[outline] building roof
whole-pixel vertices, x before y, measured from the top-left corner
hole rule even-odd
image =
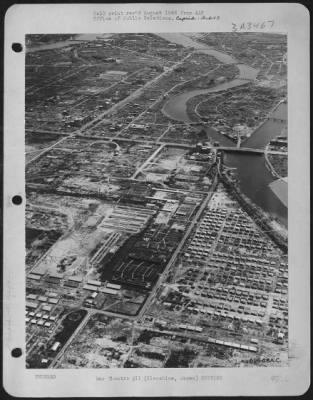
[[[29,279],[36,280],[40,280],[41,278],[41,276],[39,275],[29,274],[28,277]]]
[[[106,287],[112,289],[120,290],[121,289],[121,285],[117,284],[107,283]]]
[[[87,283],[88,285],[101,286],[101,281],[95,280],[88,280]]]
[[[107,294],[112,294],[114,295],[118,293],[118,292],[119,291],[108,288],[101,288],[100,287],[99,292]]]
[[[97,291],[98,289],[98,288],[92,285],[86,284],[83,286],[83,289],[91,291]]]
[[[71,276],[66,278],[68,279],[68,280],[76,282],[81,282],[82,280],[82,278],[80,277]]]
[[[33,300],[37,299],[38,295],[34,294],[29,294],[28,296],[27,294],[27,299],[32,300]]]
[[[27,301],[26,302],[26,307],[33,308],[33,309],[38,307],[38,303],[37,302]]]

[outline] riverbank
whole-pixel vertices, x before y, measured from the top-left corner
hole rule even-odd
[[[273,118],[274,113],[279,110],[279,107],[284,104],[285,106],[286,104],[286,100],[287,99],[283,98],[276,104],[273,107],[267,114],[260,124],[256,127],[250,135],[242,140],[242,144],[245,144],[245,147],[249,147],[246,142],[250,141],[253,137],[267,122]]]
[[[273,166],[269,159],[268,154],[269,150],[269,143],[265,148],[264,156],[265,158],[265,162],[268,169],[275,178],[280,179],[282,178],[276,171]]]
[[[52,37],[50,41],[46,43],[34,44],[36,45],[27,44],[26,49],[26,53],[29,53],[38,51],[56,49],[65,47],[69,46],[73,46],[86,41],[100,40],[104,40],[112,36],[112,34],[83,34],[67,35],[69,34],[63,35],[58,35],[52,34],[54,35],[49,35]],[[57,36],[60,40],[55,40]]]
[[[228,177],[226,173],[221,173],[221,181],[230,195],[234,197],[238,202],[242,208],[257,224],[260,228],[280,249],[282,251],[287,254],[288,250],[288,246],[287,233],[286,228],[280,226],[280,224],[261,209],[254,204],[248,197],[243,194],[237,184]]]
[[[265,158],[244,154],[225,154],[225,161],[228,167],[235,168],[237,172],[236,176],[239,182],[240,190],[259,207],[279,221],[279,223],[287,227],[288,214],[288,210],[276,196],[269,186],[273,178],[266,164]],[[279,121],[268,119],[261,123],[245,141],[240,144],[246,147],[260,149],[265,147],[272,139],[280,134],[281,130],[285,128],[286,123],[282,125]],[[215,50],[213,55],[212,49],[193,40],[188,35],[188,46],[184,41],[185,37],[181,34],[172,35],[162,34],[161,36],[170,41],[184,45],[205,51],[206,53],[217,57],[219,61],[224,62],[224,55]],[[173,109],[166,109],[168,117],[188,124],[191,122],[184,102],[177,103],[177,98],[175,95],[172,100]],[[236,146],[234,140],[230,139],[203,123],[204,128],[207,133],[208,137],[224,146]],[[287,109],[286,104],[279,104],[285,101],[281,99],[281,102],[275,105],[271,112],[277,113],[279,119],[284,118]],[[247,66],[248,69],[243,68],[243,64],[241,64],[241,73],[247,72],[251,73],[251,67]],[[193,91],[186,94],[192,105],[192,99],[195,95]],[[234,60],[229,56],[228,62],[234,64]],[[258,70],[252,68],[257,75]],[[252,81],[244,81],[248,83]]]
[[[188,100],[186,112],[187,112],[188,116],[192,122],[198,122],[202,124],[205,128],[206,129],[210,131],[211,133],[214,132],[214,136],[213,139],[223,145],[230,146],[235,146],[237,143],[237,138],[235,138],[227,134],[228,133],[223,134],[210,125],[210,123],[205,121],[205,119],[203,118],[198,114],[196,112],[195,106],[199,100],[199,95]]]
[[[269,185],[271,190],[272,190],[279,200],[283,203],[285,207],[288,207],[288,179],[286,178],[281,178],[276,180]]]
[[[276,196],[283,204],[286,207],[288,207],[288,183],[277,173],[269,159],[268,154],[268,147],[267,145],[265,151],[264,155],[266,164],[266,166],[272,175],[272,176],[276,178],[277,179],[273,182],[268,185],[272,191]]]

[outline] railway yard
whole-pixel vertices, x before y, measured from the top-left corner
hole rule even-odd
[[[190,122],[176,120],[165,113],[164,108],[170,98],[204,86],[210,88],[237,79],[240,72],[237,64],[223,64],[214,56],[168,41],[157,34],[103,34],[89,40],[71,35],[54,40],[50,34],[47,47],[41,35],[28,35],[28,50],[26,56],[26,98],[25,121],[26,165],[26,364],[28,368],[175,368],[288,366],[288,254],[272,238],[256,218],[248,214],[220,178],[229,172],[223,165],[223,151],[210,136],[207,123],[220,134],[228,136],[237,144],[238,135],[245,139],[267,118],[269,112],[286,97],[286,88],[281,84],[286,72],[284,36],[259,34],[259,42],[248,35],[214,34],[200,36],[200,41],[235,56],[239,60],[259,69],[258,76],[239,87],[194,97],[186,104]],[[270,141],[264,151],[279,176],[287,177],[287,137],[282,135]],[[247,54],[240,50],[243,42],[249,44]]]

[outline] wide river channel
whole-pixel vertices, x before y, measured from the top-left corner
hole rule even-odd
[[[225,154],[225,161],[228,166],[237,169],[237,174],[242,192],[268,213],[276,217],[278,221],[287,227],[288,209],[278,198],[270,188],[269,184],[275,180],[267,168],[265,162],[264,156],[249,154],[236,154]],[[194,90],[190,91],[174,96],[168,100],[163,109],[164,114],[173,119],[188,123],[190,120],[187,114],[186,105],[187,101],[193,97],[202,94],[207,94],[227,89],[247,83],[247,80],[255,80],[259,70],[243,64],[237,64],[239,71],[239,76],[230,82],[222,83],[210,89]],[[270,140],[281,134],[281,132],[287,125],[287,103],[281,103],[273,112],[270,118],[262,125],[244,142],[243,147],[263,149],[267,145]],[[229,55],[218,51],[194,40],[188,36],[178,33],[165,33],[159,35],[166,39],[175,43],[194,48],[200,51],[213,56],[218,59],[221,63],[229,64],[238,63],[235,59]],[[206,131],[214,141],[218,141],[221,145],[230,146],[236,145],[231,140],[215,131],[215,130],[207,126]]]
[[[237,169],[237,174],[242,192],[246,195],[259,206],[269,213],[276,217],[278,221],[287,227],[288,210],[269,187],[269,184],[275,180],[266,167],[264,156],[245,154],[225,154],[225,161],[228,166]],[[197,50],[212,56],[222,63],[227,64],[232,64],[236,63],[239,70],[239,74],[237,78],[208,89],[194,90],[170,97],[163,109],[164,114],[173,119],[187,123],[191,121],[187,115],[186,104],[189,99],[197,95],[220,91],[245,84],[250,80],[256,79],[258,71],[250,66],[240,63],[231,56],[225,53],[216,50],[194,40],[191,37],[181,33],[158,33],[158,35],[172,42],[188,47],[192,47]],[[279,135],[283,129],[287,126],[287,104],[281,103],[272,114],[270,118],[253,133],[244,143],[244,147],[258,148],[263,149],[268,143],[272,139]],[[234,143],[229,139],[208,126],[205,128],[212,139],[226,146],[234,146]],[[68,40],[60,42],[42,45],[28,49],[29,52],[48,49],[59,48],[73,44],[73,41]],[[93,40],[102,36],[104,38],[111,35],[102,35],[78,35],[75,39],[79,41],[89,40]]]

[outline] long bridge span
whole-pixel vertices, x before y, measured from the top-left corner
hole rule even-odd
[[[264,154],[265,150],[263,149],[259,149],[243,147],[229,146],[213,146],[209,149],[216,151],[224,151],[228,153],[242,153],[260,155]],[[178,143],[174,142],[160,142],[160,144],[171,147],[177,147],[186,149],[190,149],[194,147],[194,145]],[[123,139],[121,140],[125,140],[127,139]],[[133,139],[128,139],[131,140]]]
[[[230,147],[220,146],[215,148],[218,150],[222,150],[229,153],[238,153],[257,154],[261,155],[264,154],[264,149],[258,149],[242,147]]]

